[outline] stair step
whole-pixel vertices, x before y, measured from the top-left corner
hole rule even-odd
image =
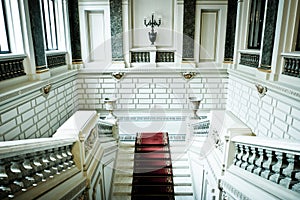
[[[194,199],[193,195],[186,195],[182,196],[175,196],[175,200],[194,200]]]
[[[190,176],[190,170],[188,169],[180,169],[174,168],[173,171],[174,176],[178,176],[185,175]]]
[[[173,177],[173,180],[175,184],[179,184],[190,183],[188,184],[192,183],[191,177],[175,177],[177,176]]]
[[[116,166],[118,168],[122,168],[120,169],[126,168],[126,169],[131,167],[132,169],[134,165],[134,163],[132,162],[121,162],[117,161]]]
[[[176,195],[176,193],[180,194],[178,193],[183,194],[193,194],[193,190],[191,186],[184,186],[178,185],[180,186],[174,186],[174,191]]]
[[[131,186],[125,185],[114,185],[113,190],[114,194],[115,192],[130,193],[131,193],[132,186],[130,185]]]
[[[115,171],[115,176],[125,176],[126,177],[134,175],[133,174],[133,169],[131,168],[125,169],[127,168],[124,169],[120,168],[116,168]]]
[[[178,187],[185,186],[191,187],[192,185],[192,183],[174,183],[174,187]]]
[[[172,158],[172,164],[174,168],[174,166],[179,167],[185,167],[189,168],[189,167],[188,163],[184,160],[173,160]]]
[[[131,200],[131,192],[113,192],[112,199],[113,200]]]
[[[132,177],[126,176],[116,176],[114,179],[114,184],[118,184],[123,183],[127,184],[130,183],[131,185],[133,177],[131,176]]]

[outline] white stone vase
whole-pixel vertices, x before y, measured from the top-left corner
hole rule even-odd
[[[200,118],[197,114],[197,112],[199,108],[200,104],[202,100],[202,99],[195,97],[189,97],[189,99],[192,104],[193,115],[192,118],[195,119],[200,119]]]
[[[114,108],[115,110],[117,98],[105,98],[104,101],[105,105],[105,109],[110,112],[109,113],[106,117],[105,119],[107,120],[112,119],[116,120],[118,118],[113,114]]]

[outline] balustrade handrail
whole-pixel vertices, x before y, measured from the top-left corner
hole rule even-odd
[[[30,153],[32,153],[49,149],[71,145],[75,142],[76,142],[77,139],[73,137],[74,138],[69,137],[71,138],[44,138],[30,139],[11,141],[0,142],[0,159],[22,155]]]
[[[270,149],[283,152],[292,152],[292,154],[299,154],[300,156],[300,142],[297,142],[285,139],[264,138],[263,137],[243,136],[235,136],[237,137],[233,137],[231,141],[235,143],[246,144],[244,145],[261,147],[264,149]]]
[[[260,51],[258,50],[239,50],[239,53],[242,54],[259,55],[260,55]]]
[[[300,52],[284,52],[286,53],[281,53],[281,56],[287,58],[300,58]]]

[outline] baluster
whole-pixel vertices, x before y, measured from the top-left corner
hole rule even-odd
[[[36,179],[34,177],[35,173],[33,165],[33,157],[29,154],[27,154],[22,164],[23,169],[24,167],[25,173],[24,171],[25,178],[28,183],[29,184],[33,186],[36,186],[37,184]]]
[[[242,163],[243,163],[242,158],[244,154],[244,146],[241,144],[238,145],[239,150],[239,154],[237,155],[237,159],[236,166],[240,167]]]
[[[50,154],[49,155],[50,167],[52,168],[50,169],[54,176],[54,174],[59,174],[58,172],[57,163],[57,159],[53,148],[50,153],[49,151]]]
[[[53,175],[57,173],[54,173],[57,171],[53,170],[52,171],[51,159],[50,161],[51,150],[48,150],[44,151],[44,152],[42,160],[44,164],[44,172],[48,174],[46,175],[51,178],[53,178]]]
[[[299,66],[300,68],[299,63],[299,59],[296,59],[295,72],[294,73],[297,78],[299,75],[299,69],[300,71]]]
[[[234,144],[235,146],[235,153],[233,163],[235,165],[237,165],[238,160],[238,156],[240,152],[239,146],[240,145],[236,143]]]
[[[4,160],[0,160],[0,199],[2,199],[6,198],[11,194],[11,190],[9,186],[10,179],[9,178],[9,174],[7,172],[10,165],[10,163],[8,163],[8,159],[2,159]]]
[[[291,75],[291,71],[293,70],[291,70],[294,64],[294,59],[290,59],[290,63],[288,67],[288,75]]]
[[[135,53],[131,52],[131,61],[132,63],[135,62],[134,59],[134,54]]]
[[[263,162],[263,173],[262,171],[261,176],[267,179],[270,179],[268,178],[275,173],[272,171],[272,167],[275,163],[275,159],[274,152],[271,150],[266,150],[266,152],[267,160]]]
[[[66,150],[68,158],[67,157],[68,163],[69,168],[68,166],[69,170],[70,168],[75,166],[75,164],[73,160],[73,156],[71,152],[71,146],[68,146]]]
[[[28,175],[30,176],[30,167],[29,169],[25,168],[23,164],[24,164],[25,160],[25,156],[23,155],[22,157],[20,156],[18,161],[18,165],[21,172],[21,177],[18,181],[19,184],[21,181],[21,185],[23,185],[22,191],[26,191],[31,185],[32,187],[33,182],[32,181]],[[27,167],[26,164],[25,166]]]
[[[135,52],[134,56],[135,54],[135,62],[139,62],[138,57],[138,52]]]
[[[171,62],[174,62],[174,53],[172,51],[171,56]]]
[[[17,62],[16,60],[16,76],[20,76],[24,74],[23,65],[22,64],[22,60],[18,60]]]
[[[0,81],[5,79],[5,71],[4,67],[5,67],[4,63],[0,63]]]
[[[248,161],[249,165],[247,166],[246,170],[251,172],[252,173],[257,167],[255,166],[255,162],[259,157],[258,153],[257,148],[253,147],[250,147],[251,151],[251,155]]]
[[[147,62],[150,62],[150,54],[151,53],[147,52]]]
[[[291,189],[292,184],[295,184],[297,182],[295,178],[295,176],[296,172],[300,172],[300,170],[299,165],[298,167],[296,163],[297,159],[297,156],[293,154],[287,154],[286,157],[288,159],[286,159],[288,163],[287,167],[282,170],[282,174],[286,176],[285,177],[279,181],[279,184],[289,189]]]
[[[58,170],[58,174],[60,174],[60,173],[63,169],[62,160],[62,156],[61,156],[58,148],[53,152],[55,152],[55,156],[57,160],[56,162],[56,166]]]
[[[293,59],[292,61],[292,65],[290,69],[290,74],[291,76],[295,76],[296,60],[297,59]]]
[[[170,62],[170,53],[168,52],[166,52],[166,62]]]
[[[243,156],[242,155],[242,159],[243,163],[241,164],[241,168],[246,169],[249,164],[248,161],[249,157],[251,157],[251,156],[250,152],[251,154],[250,147],[249,146],[245,146],[245,152]]]
[[[43,166],[40,156],[42,155],[40,155],[41,153],[39,152],[37,152],[33,154],[34,156],[33,163],[33,167],[35,171],[36,172],[34,177],[36,182],[36,183],[42,181],[42,182],[46,181],[47,176],[46,178],[44,175],[43,170]]]
[[[286,161],[287,162],[285,154],[284,154],[281,152],[275,152],[276,157],[277,161],[276,164],[271,167],[272,171],[276,173],[272,175],[271,175],[269,179],[270,180],[276,183],[280,183],[278,182],[285,177],[283,175],[282,173],[282,169],[284,169],[287,165]]]
[[[263,170],[263,166],[262,168],[264,161],[265,160],[266,160],[265,152],[264,149],[258,148],[258,150],[259,158],[255,161],[255,165],[258,167],[252,172],[258,175],[260,175]]]
[[[5,73],[6,71],[5,75],[6,79],[9,78],[10,78],[10,74],[9,63],[5,63]]]
[[[26,189],[24,187],[24,183],[22,181],[22,172],[20,168],[20,158],[16,156],[17,157],[14,157],[9,168],[11,176],[10,187],[12,195],[22,190],[22,191],[26,191]]]
[[[283,74],[287,74],[289,62],[289,59],[288,58],[284,58],[284,62],[285,60],[284,65]]]
[[[142,62],[142,52],[138,52],[139,62]]]
[[[292,189],[292,190],[297,192],[300,193],[300,156],[297,156],[296,159],[296,163],[295,161],[296,166],[295,175],[295,180],[296,180],[295,182],[297,183],[293,184]]]
[[[63,163],[64,169],[68,169],[69,165],[68,162],[68,157],[66,147],[61,147],[61,154],[63,158]]]

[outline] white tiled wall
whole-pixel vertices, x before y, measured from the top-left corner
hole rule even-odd
[[[30,90],[29,94],[20,95],[20,97],[8,99],[7,103],[1,102],[0,107],[1,107],[0,114],[0,141],[4,141],[13,140],[33,138],[48,137],[52,135],[61,124],[65,122],[67,118],[75,112],[77,108],[76,75],[63,80],[57,80],[56,82],[52,82],[52,87],[48,96],[44,97],[41,92],[40,87]]]
[[[188,109],[190,105],[188,98],[192,96],[203,97],[203,101],[200,106],[201,109],[225,109],[227,88],[228,81],[226,73],[222,74],[206,76],[207,75],[199,75],[188,81],[183,78],[180,73],[170,72],[165,74],[155,73],[144,73],[142,76],[138,74],[126,74],[124,78],[119,81],[114,80],[110,75],[105,75],[93,76],[85,74],[79,74],[77,83],[79,103],[79,108],[84,109],[104,109],[103,102],[104,98],[114,96],[118,98],[117,107],[118,110],[133,110],[148,109],[152,108],[157,109],[171,110],[182,109]]]
[[[232,75],[229,76],[228,92],[227,109],[230,110],[250,127],[254,133],[260,136],[265,136],[275,138],[283,138],[300,140],[300,101],[289,95],[279,94],[277,89],[269,86],[265,97],[260,98],[256,89],[255,84]]]

